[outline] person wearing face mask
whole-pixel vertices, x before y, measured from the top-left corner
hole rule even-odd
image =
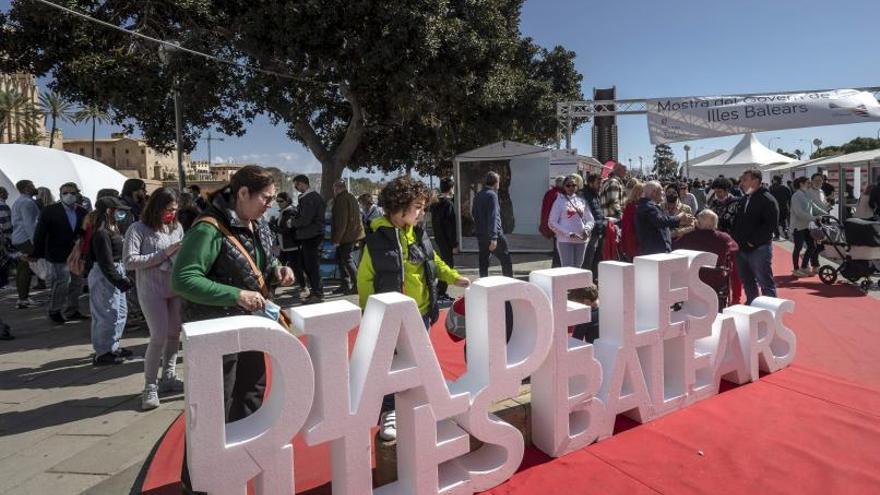
[[[150,332],[150,339],[144,360],[145,387],[142,396],[142,410],[149,410],[159,406],[159,392],[179,392],[183,390],[183,382],[175,375],[181,325],[181,300],[171,289],[171,273],[175,256],[181,245],[184,230],[175,217],[178,205],[176,192],[169,188],[159,188],[148,200],[142,212],[140,220],[131,225],[124,236],[123,259],[127,271],[135,271],[138,299]],[[162,376],[159,380],[160,362],[163,366]]]
[[[681,201],[679,185],[673,184],[669,184],[666,188],[664,209],[670,216],[676,216],[680,214],[691,215],[694,213],[690,206]],[[672,239],[675,240],[680,238],[684,235],[694,230],[694,225],[680,226],[672,230]]]
[[[144,205],[146,201],[146,185],[143,180],[134,178],[125,180],[120,197],[123,203],[130,208],[124,211],[119,210],[120,218],[118,222],[120,233],[124,236],[130,226],[139,220]],[[128,308],[129,321],[140,322],[144,321],[143,313],[140,307],[137,290],[137,283],[126,293]],[[127,275],[134,281],[136,278],[136,273],[132,271]]]
[[[548,224],[555,234],[561,265],[565,267],[575,267],[579,268],[583,265],[586,247],[595,224],[595,220],[589,207],[586,202],[578,193],[577,175],[572,174],[567,177],[563,184],[563,193],[558,194],[548,217]]]
[[[51,263],[52,269],[48,282],[51,288],[51,295],[48,310],[49,319],[56,324],[63,324],[68,320],[82,320],[86,318],[79,312],[79,297],[82,293],[83,280],[81,276],[71,273],[66,263],[76,241],[83,233],[82,225],[88,212],[76,203],[79,190],[75,183],[65,183],[60,188],[61,201],[44,207],[34,232],[32,258],[39,259],[44,258]]]
[[[389,292],[400,292],[414,299],[422,315],[426,330],[439,318],[439,307],[437,289],[438,280],[461,287],[469,287],[470,281],[448,266],[434,249],[430,238],[418,224],[428,201],[429,190],[425,184],[408,176],[401,176],[388,183],[381,192],[380,201],[385,211],[384,215],[373,220],[371,224],[372,231],[367,237],[357,275],[357,284],[360,306],[364,309],[371,294]],[[379,437],[385,441],[395,440],[396,436],[396,417],[394,411],[393,394],[383,400]]]
[[[229,184],[211,195],[209,206],[186,234],[173,266],[171,289],[183,299],[184,321],[196,321],[230,316],[255,314],[277,320],[282,319],[278,306],[270,301],[278,285],[289,286],[295,282],[291,268],[282,266],[272,251],[273,235],[263,216],[274,200],[276,190],[271,173],[259,166],[250,165],[241,168],[232,176]],[[223,357],[223,378],[226,422],[233,422],[253,414],[262,405],[266,382],[265,360],[263,352],[243,352]]]
[[[17,264],[16,281],[18,296],[17,309],[24,309],[36,304],[29,298],[33,272],[29,267],[30,256],[33,252],[33,245],[32,241],[34,232],[40,213],[40,208],[34,197],[36,193],[36,188],[31,180],[22,180],[14,184],[20,195],[14,202],[11,208],[11,221],[13,229],[10,238],[13,249],[20,254]]]
[[[119,344],[127,319],[128,309],[125,294],[134,284],[127,276],[122,261],[123,239],[118,226],[119,219],[124,218],[128,207],[118,197],[106,196],[97,200],[88,259],[92,262],[88,277],[90,307],[92,320],[91,339],[95,353],[93,364],[97,366],[119,364],[132,355],[132,351],[122,348]]]
[[[762,172],[757,169],[748,169],[742,175],[740,183],[746,196],[740,199],[737,214],[735,218],[732,237],[736,240],[740,249],[737,255],[737,266],[746,296],[746,304],[750,304],[759,295],[757,286],[760,286],[760,295],[776,297],[776,288],[772,270],[772,238],[778,227],[779,209],[777,202],[767,188],[762,185]]]

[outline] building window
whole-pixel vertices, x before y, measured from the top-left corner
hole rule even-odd
[[[84,151],[85,151],[83,147],[82,146],[79,150],[79,154],[83,155],[85,154]]]
[[[102,150],[101,148],[97,148],[96,151],[96,156],[100,158],[101,156],[102,158]]]
[[[127,148],[125,151],[125,154],[129,154],[129,150]]]
[[[114,148],[111,149],[111,153],[114,157],[116,154],[116,149]]]
[[[140,150],[140,151],[142,155],[145,154],[145,150],[143,149]]]

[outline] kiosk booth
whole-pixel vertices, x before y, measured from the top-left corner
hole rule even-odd
[[[477,247],[471,210],[474,197],[481,188],[486,174],[491,171],[497,172],[501,178],[498,194],[501,209],[502,225],[511,252],[547,252],[552,250],[552,243],[539,234],[541,200],[556,176],[577,173],[587,174],[600,172],[602,165],[593,158],[577,154],[576,150],[558,150],[511,141],[502,141],[463,153],[455,157],[454,163],[456,220],[460,249],[464,252],[477,252]]]

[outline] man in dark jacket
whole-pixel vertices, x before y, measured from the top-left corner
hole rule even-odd
[[[82,293],[83,281],[81,276],[69,272],[67,261],[76,240],[82,233],[82,223],[88,212],[77,204],[78,185],[71,183],[64,183],[60,189],[60,201],[45,207],[42,211],[34,233],[34,258],[44,258],[52,264],[52,270],[49,282],[51,286],[51,296],[48,315],[51,321],[57,324],[64,324],[66,320],[81,320],[85,318],[79,311],[78,299]]]
[[[289,194],[285,192],[281,192],[276,195],[276,202],[280,212],[279,217],[273,227],[273,229],[276,233],[280,249],[279,260],[283,265],[288,266],[292,269],[296,280],[299,285],[301,293],[306,290],[306,278],[302,266],[301,246],[302,242],[296,239],[296,229],[292,227],[292,222],[295,211],[292,201]]]
[[[494,172],[489,172],[486,177],[483,189],[474,197],[472,212],[475,224],[475,231],[478,243],[479,254],[478,261],[480,277],[488,277],[489,259],[490,253],[495,255],[502,267],[502,274],[507,277],[513,277],[512,263],[507,243],[502,227],[500,206],[497,192],[500,185],[500,176]]]
[[[873,211],[875,216],[880,216],[880,176],[879,174],[876,180],[876,184],[869,197],[869,206]]]
[[[358,244],[365,236],[363,224],[357,199],[353,194],[348,191],[346,181],[338,180],[333,187],[335,196],[332,207],[331,240],[336,248],[337,264],[342,276],[342,284],[332,294],[357,294],[356,284],[357,276],[357,267],[352,258],[352,253]]]
[[[440,257],[450,268],[455,268],[454,255],[458,250],[457,230],[454,205],[452,201],[453,197],[454,182],[452,178],[443,178],[440,183],[440,195],[437,202],[430,206],[432,225],[436,249]],[[447,294],[448,284],[442,281],[438,281],[438,298],[441,303],[451,303],[451,297]]]
[[[324,237],[325,203],[320,194],[310,188],[308,176],[299,175],[294,178],[294,187],[300,193],[298,207],[291,224],[296,230],[296,238],[302,242],[303,267],[311,287],[311,293],[304,303],[309,304],[323,302],[323,285],[320,273],[320,246]]]
[[[762,185],[762,172],[757,169],[748,169],[743,173],[740,183],[746,195],[740,200],[738,212],[735,218],[732,236],[739,246],[740,250],[737,255],[737,267],[746,295],[746,304],[750,304],[758,295],[758,285],[760,285],[761,295],[776,297],[776,288],[772,271],[772,238],[778,227],[779,209],[777,202],[767,188]]]
[[[595,223],[588,242],[582,268],[587,269],[592,271],[594,283],[598,283],[598,264],[602,259],[602,254],[608,220],[606,218],[600,200],[599,192],[602,181],[601,175],[597,174],[588,175],[583,194],[585,201],[593,216]]]
[[[782,229],[782,234],[785,239],[789,239],[789,227],[788,225],[790,213],[790,206],[792,193],[790,189],[782,184],[782,177],[777,175],[773,177],[769,191],[777,202],[779,209],[779,227],[774,233],[773,240],[779,240],[779,230]]]
[[[667,214],[661,206],[663,191],[662,185],[656,181],[649,181],[644,185],[643,194],[639,201],[636,211],[636,230],[639,242],[639,255],[646,255],[662,253],[667,253],[671,251],[671,229],[691,225],[694,218],[683,213],[674,216]]]

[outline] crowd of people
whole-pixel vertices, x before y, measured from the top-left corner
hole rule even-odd
[[[124,329],[132,318],[142,318],[151,335],[144,358],[143,410],[160,407],[160,394],[182,391],[183,384],[176,372],[182,322],[255,313],[288,324],[274,299],[276,288],[298,284],[300,301],[305,304],[321,303],[325,296],[320,264],[328,205],[303,174],[292,179],[298,198],[277,190],[270,173],[258,166],[245,166],[235,173],[227,185],[205,197],[196,185],[182,192],[162,187],[148,195],[144,181],[129,178],[120,190],[99,190],[93,207],[74,182],[61,185],[58,201],[26,179],[15,184],[20,197],[9,207],[7,190],[0,190],[0,282],[5,286],[11,267],[16,271],[17,308],[31,308],[30,292],[34,276],[42,278],[50,290],[46,316],[54,324],[90,319],[94,366],[123,364],[133,353],[121,345]],[[552,266],[587,267],[597,277],[600,260],[632,260],[635,256],[665,253],[681,248],[716,253],[717,265],[701,270],[701,277],[718,292],[720,307],[741,302],[743,293],[747,304],[760,295],[776,296],[772,269],[773,239],[793,238],[794,277],[815,276],[819,253],[809,232],[811,221],[829,211],[830,188],[821,173],[786,185],[776,176],[768,188],[761,170],[748,169],[736,180],[720,177],[710,182],[630,178],[625,166],[617,163],[606,178],[598,174],[559,176],[542,200],[540,233],[554,242]],[[362,308],[371,294],[397,290],[415,299],[427,330],[438,318],[440,306],[452,303],[448,286],[468,287],[471,282],[454,268],[459,253],[453,179],[442,179],[438,195],[420,181],[404,175],[386,183],[376,202],[371,193],[355,197],[341,180],[334,184],[328,236],[335,249],[340,285],[331,294],[358,295]],[[477,243],[479,277],[487,277],[491,257],[497,258],[504,276],[514,276],[510,251],[502,224],[498,173],[488,172],[471,205]],[[224,357],[223,368],[227,422],[247,417],[261,406],[267,373],[261,352],[245,352]],[[385,441],[397,437],[393,395],[384,400],[379,435]],[[586,287],[570,296],[599,312],[598,291]],[[880,213],[879,186],[863,193],[865,213]],[[573,328],[573,335],[590,342],[599,336],[597,316],[591,324]],[[78,300],[85,290],[89,294],[89,317],[80,312]],[[14,339],[10,328],[0,320],[0,339]],[[274,202],[279,214],[267,222],[264,217]],[[428,211],[431,219],[431,236],[425,220]]]

